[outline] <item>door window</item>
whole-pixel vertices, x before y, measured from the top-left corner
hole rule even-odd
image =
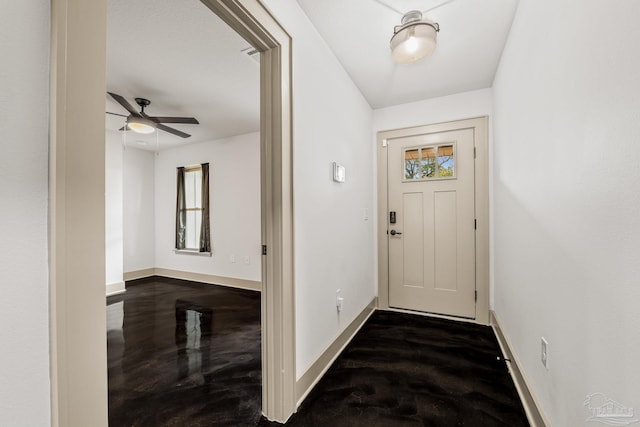
[[[456,175],[455,166],[455,142],[438,145],[433,145],[418,147],[404,149],[404,155],[403,182],[442,179],[455,179]]]

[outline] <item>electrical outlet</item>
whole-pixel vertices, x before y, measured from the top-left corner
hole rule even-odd
[[[543,337],[541,337],[541,361],[544,367],[548,369],[549,348],[547,340]]]
[[[236,258],[235,254],[231,254],[229,258],[230,259],[230,263],[234,263],[236,262]]]
[[[339,288],[336,292],[336,303],[337,311],[340,312],[341,312],[343,308],[344,298],[343,299],[340,295],[341,290]]]
[[[245,256],[243,259],[244,264],[246,265],[250,265],[250,256]]]

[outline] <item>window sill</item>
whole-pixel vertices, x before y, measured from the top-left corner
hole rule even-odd
[[[184,249],[174,249],[174,253],[179,254],[191,255],[200,256],[211,257],[213,253],[209,252],[199,252],[198,250]]]

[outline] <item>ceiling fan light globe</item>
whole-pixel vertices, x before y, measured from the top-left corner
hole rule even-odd
[[[426,20],[409,23],[398,28],[391,39],[390,46],[394,61],[401,64],[408,64],[416,62],[432,54],[436,47],[437,37],[437,25]]]
[[[145,124],[133,123],[129,124],[128,125],[128,129],[129,129],[137,133],[144,134],[150,134],[154,132],[155,130],[154,128]]]
[[[151,120],[142,117],[142,118],[133,117],[127,120],[127,128],[137,133],[144,134],[149,134],[153,133],[156,129],[156,124]]]

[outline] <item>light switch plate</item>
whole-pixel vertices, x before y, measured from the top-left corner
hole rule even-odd
[[[345,183],[346,173],[344,166],[341,165],[334,161],[333,166],[333,180],[336,182],[341,183]]]

